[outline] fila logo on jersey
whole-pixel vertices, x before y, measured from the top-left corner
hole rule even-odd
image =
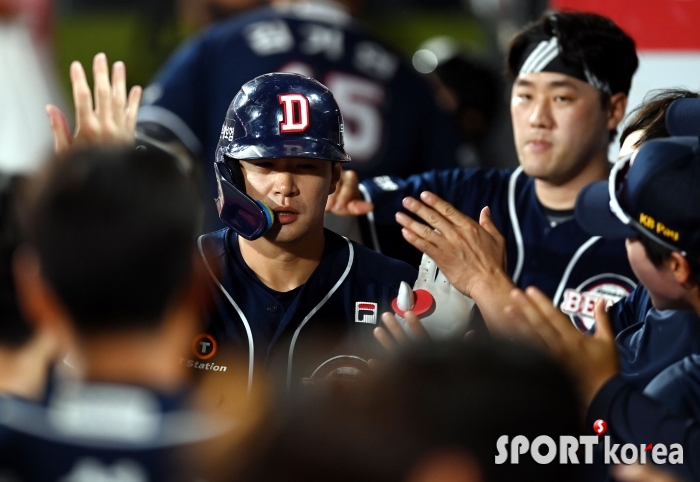
[[[217,353],[217,344],[215,339],[210,335],[206,333],[201,333],[194,338],[192,345],[193,354],[198,358],[202,360],[206,360],[211,358]]]
[[[280,124],[280,133],[299,133],[304,132],[309,126],[310,122],[309,101],[304,95],[296,93],[278,94],[279,103],[283,106],[283,120]]]
[[[377,318],[377,303],[367,302],[356,302],[355,315],[355,322],[362,323],[376,324]]]
[[[630,294],[636,285],[633,281],[625,277],[613,274],[603,274],[589,279],[574,289],[568,289],[564,291],[562,301],[559,306],[562,312],[568,315],[576,326],[583,332],[589,332],[595,324],[594,309],[596,301],[601,297],[607,300],[607,306],[611,305]]]

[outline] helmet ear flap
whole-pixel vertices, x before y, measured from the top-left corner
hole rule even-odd
[[[242,172],[238,161],[228,159],[235,162],[216,161],[214,166],[217,182],[218,196],[215,200],[220,219],[245,239],[254,240],[260,237],[272,227],[274,220],[274,213],[264,202],[255,200],[246,194],[244,189],[239,187],[238,182],[244,185]],[[237,177],[239,182],[233,180]]]

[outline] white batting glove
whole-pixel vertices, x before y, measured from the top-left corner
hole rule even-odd
[[[460,337],[465,335],[474,316],[475,308],[474,300],[464,295],[454,288],[428,255],[423,254],[418,276],[413,289],[405,282],[401,283],[398,295],[392,304],[394,310],[397,314],[396,318],[407,333],[411,335],[410,329],[402,315],[407,311],[413,311],[419,318],[422,324],[432,339],[436,340]]]

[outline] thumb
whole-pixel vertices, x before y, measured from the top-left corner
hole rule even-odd
[[[490,207],[486,206],[481,210],[479,218],[479,222],[480,226],[486,230],[491,236],[497,239],[502,238],[502,236],[498,229],[492,221]]]
[[[67,120],[59,108],[50,104],[46,106],[46,112],[48,117],[54,140],[54,148],[56,154],[62,154],[69,148],[72,140]]]
[[[504,271],[507,271],[507,253],[505,247],[505,239],[492,221],[490,207],[486,206],[480,211],[479,223],[482,228],[492,237],[501,251],[502,260],[501,261]]]
[[[595,338],[606,340],[614,340],[614,333],[611,326],[609,317],[606,311],[606,307],[607,301],[603,298],[599,298],[596,302],[594,309],[594,313],[596,322],[595,329]]]

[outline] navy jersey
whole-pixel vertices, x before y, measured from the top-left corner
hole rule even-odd
[[[217,359],[217,347],[231,346],[248,354],[249,366],[249,388],[254,372],[261,366],[269,374],[277,387],[283,386],[292,391],[310,380],[321,380],[333,377],[351,377],[366,372],[368,359],[382,352],[372,334],[382,312],[391,310],[390,303],[397,294],[401,280],[413,284],[417,276],[416,270],[404,263],[386,257],[327,230],[324,234],[325,248],[321,261],[308,280],[286,300],[263,284],[246,264],[241,256],[236,233],[227,228],[200,237],[199,246],[211,277],[210,284],[214,306],[208,314],[208,329],[193,344],[193,359],[181,361],[194,368],[223,372],[228,370]]]
[[[624,242],[587,235],[573,218],[559,223],[550,222],[536,196],[533,179],[518,170],[459,169],[442,171],[432,171],[404,179],[391,176],[383,176],[362,182],[361,189],[366,199],[374,203],[374,211],[368,215],[373,230],[373,237],[376,247],[387,255],[417,264],[420,254],[403,240],[394,213],[404,211],[400,203],[405,196],[418,197],[422,191],[431,191],[452,204],[461,212],[477,220],[481,209],[490,206],[493,221],[506,240],[508,272],[518,287],[536,286],[551,298],[558,307],[583,331],[589,331],[594,324],[593,308],[598,297],[604,297],[614,302],[630,294],[636,285],[636,279],[628,263]]]
[[[629,380],[635,383],[640,389],[644,389],[658,374],[671,365],[694,353],[700,353],[700,317],[694,311],[668,310],[660,310],[653,307],[648,291],[640,284],[630,296],[614,305],[608,311],[616,339],[619,356],[621,373]]]
[[[223,121],[230,102],[243,84],[262,74],[283,71],[297,72],[317,79],[331,90],[342,112],[345,128],[344,134],[345,146],[353,161],[347,167],[357,171],[361,178],[382,174],[409,175],[433,168],[455,166],[458,136],[452,122],[437,105],[428,85],[397,53],[364,30],[344,12],[329,5],[305,3],[265,8],[218,24],[191,39],[174,54],[144,93],[144,100],[139,113],[139,125],[155,123],[168,129],[205,162],[207,180],[212,198],[216,193],[212,164]]]
[[[89,384],[63,383],[56,386],[45,405],[15,398],[0,398],[0,479],[22,482],[39,481],[94,481],[107,480],[135,482],[197,480],[196,476],[178,461],[178,455],[189,446],[222,434],[229,427],[201,414],[184,409],[182,397],[164,396],[141,387],[113,384]]]
[[[700,421],[675,415],[658,402],[644,395],[640,389],[622,377],[617,376],[605,383],[595,396],[589,408],[587,415],[586,426],[591,428],[596,420],[604,420],[607,425],[607,430],[602,437],[610,437],[609,444],[618,460],[621,460],[622,444],[635,444],[638,450],[635,454],[652,444],[651,450],[662,444],[666,447],[666,455],[670,454],[673,444],[680,444],[683,449],[683,463],[669,463],[668,457],[663,457],[667,463],[659,468],[672,472],[681,477],[681,480],[696,481],[700,479]],[[651,451],[645,453],[647,463],[651,463]],[[625,455],[629,458],[631,450],[627,450]],[[602,449],[602,441],[596,448]],[[604,450],[598,450],[599,455]]]
[[[656,376],[644,389],[645,394],[661,403],[675,413],[679,415],[700,420],[700,354],[692,354],[668,367]]]

